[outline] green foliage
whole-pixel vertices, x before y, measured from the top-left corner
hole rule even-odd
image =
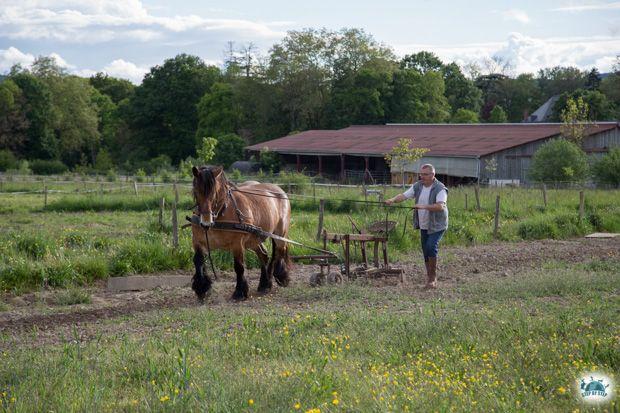
[[[236,103],[234,94],[233,87],[230,83],[216,82],[211,88],[200,100],[198,104],[198,128],[195,136],[200,139],[205,136],[218,136],[226,134],[233,134],[237,132],[239,123],[241,116],[240,109]]]
[[[55,297],[56,304],[63,306],[68,306],[78,304],[91,304],[91,295],[87,292],[79,288],[73,287],[66,290],[59,291]]]
[[[205,165],[209,164],[211,160],[215,157],[216,152],[216,148],[218,144],[218,140],[214,138],[210,137],[203,137],[199,142],[198,146],[196,148],[197,160],[200,164]]]
[[[69,170],[64,163],[59,160],[48,160],[36,159],[31,161],[29,166],[33,173],[39,175],[50,175],[61,174]]]
[[[598,161],[594,164],[592,169],[595,180],[600,183],[620,186],[620,148],[613,148]]]
[[[144,169],[140,168],[136,171],[135,176],[136,174],[136,180],[139,182],[144,182],[146,179],[147,174],[146,173]]]
[[[300,194],[304,194],[307,190],[311,183],[311,178],[301,173],[282,171],[278,177],[278,181],[283,184],[291,184],[291,193]],[[287,190],[287,187],[283,187],[283,189]]]
[[[459,123],[472,124],[479,123],[478,113],[463,108],[459,108],[452,117],[451,123]]]
[[[390,107],[389,118],[392,122],[415,123],[432,123],[443,122],[449,118],[450,112],[447,99],[444,95],[445,85],[441,72],[430,71],[422,74],[416,70],[401,70],[394,73],[393,86],[393,91],[390,97]]]
[[[567,117],[569,120],[596,121],[613,120],[613,110],[612,106],[605,95],[597,90],[591,90],[579,89],[574,91],[564,93],[559,97],[554,106],[552,119],[556,121],[566,122]]]
[[[162,154],[166,155],[175,163],[193,154],[195,149],[195,139],[198,120],[197,106],[200,100],[211,87],[221,76],[219,68],[208,66],[198,57],[185,54],[180,54],[173,58],[165,60],[163,64],[153,67],[146,75],[141,85],[135,89],[135,95],[130,100],[125,116],[133,132],[135,142],[146,154],[146,159]]]
[[[264,147],[260,152],[260,158],[261,170],[263,169],[268,171],[272,173],[278,172],[280,168],[281,162],[279,155],[277,152],[270,151],[268,147]]]
[[[93,167],[95,171],[104,173],[110,170],[114,167],[114,162],[113,164],[112,158],[107,149],[103,148],[99,152],[96,157],[95,163]]]
[[[507,122],[507,116],[505,112],[501,106],[497,105],[491,110],[490,115],[488,121],[490,123],[503,123]]]
[[[227,134],[216,137],[217,143],[215,147],[215,153],[213,159],[213,163],[217,165],[221,165],[226,169],[230,167],[230,165],[236,161],[243,159],[244,149],[246,143],[242,138],[235,134]]]
[[[100,72],[89,78],[89,83],[101,93],[110,97],[111,101],[117,104],[125,99],[131,98],[134,94],[135,90],[135,86],[129,81],[124,79],[120,79],[109,76],[104,73]]]
[[[571,142],[561,139],[556,139],[542,145],[534,154],[529,172],[532,179],[539,182],[573,182],[582,181],[587,178],[588,170],[587,156],[578,146]]]
[[[585,222],[580,222],[578,216],[572,211],[570,212],[562,212],[554,214],[548,214],[527,219],[520,223],[518,227],[518,233],[521,238],[526,240],[543,239],[551,238],[556,239],[562,239],[584,235],[593,229]]]
[[[9,150],[0,150],[0,171],[4,172],[11,169],[16,169],[18,166],[18,162],[14,154]]]

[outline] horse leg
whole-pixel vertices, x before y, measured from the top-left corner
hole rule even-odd
[[[267,266],[269,258],[265,249],[261,243],[254,251],[257,255],[260,261],[261,265],[261,274],[260,281],[258,287],[258,292],[266,292],[272,289],[272,282],[271,278],[273,273],[267,271]]]
[[[287,244],[285,242],[277,241],[273,240],[273,247],[275,252],[272,257],[271,265],[273,265],[273,275],[277,283],[282,286],[287,286],[290,281],[289,272],[291,265],[291,261],[288,252]]]
[[[244,252],[243,248],[239,248],[241,249],[234,251],[234,268],[237,278],[236,287],[232,297],[235,300],[243,300],[248,298],[249,287],[246,279],[244,275]]]
[[[195,273],[192,280],[192,288],[196,294],[198,300],[202,302],[209,291],[211,287],[212,282],[208,275],[205,274],[204,255],[200,248],[196,248],[193,260],[195,267]]]

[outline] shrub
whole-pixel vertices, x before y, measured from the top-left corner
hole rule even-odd
[[[620,148],[613,148],[596,163],[593,165],[593,173],[595,180],[599,183],[620,186]]]
[[[533,180],[540,182],[574,182],[583,181],[586,177],[588,170],[587,155],[575,144],[563,139],[556,139],[542,145],[533,156],[530,171],[530,175]]]
[[[18,162],[16,158],[12,152],[8,150],[0,150],[0,171],[4,172],[5,171],[15,169],[18,167]]]
[[[147,174],[146,173],[143,168],[139,168],[135,173],[137,182],[145,182]]]
[[[284,187],[288,183],[294,184],[291,187],[291,193],[304,193],[308,187],[311,183],[311,178],[305,175],[300,173],[290,172],[281,172],[278,181],[282,183]],[[283,189],[287,190],[289,188],[285,187]]]
[[[109,169],[106,174],[106,180],[109,182],[116,182],[118,179],[118,174],[115,169],[111,168],[113,169]]]
[[[45,160],[37,159],[30,162],[30,168],[34,174],[41,175],[46,175],[61,174],[68,171],[68,167],[59,160]]]

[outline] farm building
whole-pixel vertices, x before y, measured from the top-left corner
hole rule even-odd
[[[338,130],[310,130],[246,147],[248,151],[257,153],[266,148],[279,154],[287,168],[346,181],[402,182],[402,175],[409,181],[413,179],[421,164],[430,163],[436,167],[438,177],[446,183],[453,184],[472,182],[510,182],[515,184],[528,183],[528,172],[532,156],[542,144],[560,135],[561,123],[515,123],[511,124],[398,124],[353,126]],[[588,127],[583,142],[584,151],[593,156],[599,156],[613,147],[620,147],[620,124],[616,122],[600,122]],[[401,165],[397,162],[390,166],[384,159],[385,154],[390,152],[400,138],[412,138],[414,147],[427,149],[425,156],[418,162]]]

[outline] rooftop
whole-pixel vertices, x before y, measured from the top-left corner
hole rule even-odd
[[[258,151],[265,147],[277,152],[291,154],[336,155],[344,154],[363,156],[382,156],[393,148],[400,138],[412,138],[414,147],[430,149],[426,156],[455,156],[476,157],[486,155],[535,141],[559,135],[562,123],[508,123],[506,124],[399,124],[352,126],[337,130],[310,130],[246,147],[247,150]],[[620,127],[619,122],[599,122],[587,128],[586,134],[591,135]]]

